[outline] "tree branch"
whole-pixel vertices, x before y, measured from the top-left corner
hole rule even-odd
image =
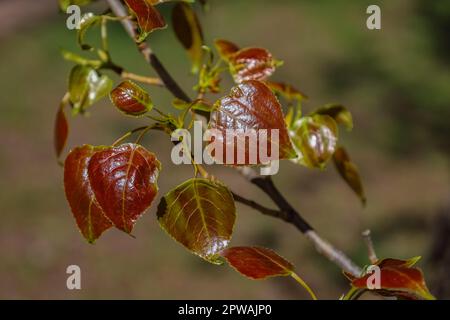
[[[253,208],[264,214],[283,220],[293,225],[305,235],[314,245],[317,251],[339,266],[343,270],[357,276],[361,275],[361,269],[356,265],[342,252],[338,250],[325,240],[320,237],[314,230],[288,202],[274,184],[270,177],[260,177],[252,168],[240,168],[239,170],[248,181],[257,186],[271,198],[274,203],[278,206],[279,210],[275,210],[267,208],[251,200],[246,199],[234,193],[233,194],[235,200]],[[192,101],[189,97],[180,87],[150,48],[144,41],[136,46],[146,60],[153,68],[159,76],[166,87],[175,97],[188,102]],[[112,12],[119,17],[127,17],[127,11],[119,0],[107,0]],[[137,33],[133,24],[129,19],[122,19],[121,22],[130,37],[135,40],[137,37]]]

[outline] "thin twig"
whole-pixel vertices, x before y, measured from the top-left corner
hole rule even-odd
[[[371,231],[369,230],[364,230],[366,231],[362,232],[362,235],[367,247],[369,260],[372,264],[375,264],[378,260],[374,247],[373,242],[371,236]]]
[[[239,170],[247,180],[256,185],[270,197],[279,208],[280,211],[269,209],[251,200],[246,199],[235,194],[235,200],[251,207],[262,213],[284,220],[298,228],[314,245],[317,251],[333,262],[345,271],[357,276],[361,274],[361,269],[355,264],[342,252],[334,247],[316,233],[307,221],[303,219],[299,213],[293,208],[276,187],[271,179],[261,177],[251,168]],[[187,102],[191,102],[190,98],[180,87],[160,61],[145,42],[137,44],[139,50],[146,60],[154,69],[170,92],[177,98]],[[127,11],[119,0],[107,0],[112,11],[117,17],[127,17]],[[129,19],[120,19],[126,31],[132,39],[136,40],[137,34],[134,25]]]

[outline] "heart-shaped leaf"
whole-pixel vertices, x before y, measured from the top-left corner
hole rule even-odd
[[[331,117],[339,124],[340,124],[344,125],[346,129],[350,131],[351,130],[353,129],[353,120],[352,115],[348,109],[344,106],[335,104],[330,104],[322,107],[312,113],[312,115],[317,114],[323,115],[327,115]]]
[[[292,86],[292,85],[280,82],[271,82],[269,81],[265,83],[275,92],[275,93],[280,95],[290,102],[293,101],[301,101],[307,99],[307,96]]]
[[[118,229],[128,233],[132,233],[131,232],[136,221],[152,203],[158,191],[157,182],[158,177],[161,166],[154,154],[148,151],[142,146],[134,144],[123,144],[122,146],[106,148],[94,154],[89,162],[88,170],[89,180],[97,200],[106,215]]]
[[[153,7],[151,1],[145,0],[125,0],[125,2],[129,8],[136,17],[140,32],[139,37],[135,40],[139,43],[145,40],[149,34],[153,31],[157,29],[162,29],[166,27],[166,24],[163,17],[157,9]]]
[[[128,80],[123,82],[112,91],[111,90],[110,96],[111,100],[116,107],[122,112],[128,115],[137,116],[143,115],[149,111],[153,108],[153,104],[151,99],[147,92],[143,89],[134,83]]]
[[[313,115],[298,119],[290,129],[290,134],[295,147],[297,148],[299,157],[294,161],[310,168],[324,168],[329,159],[332,157],[337,147],[338,129],[336,122],[329,115]]]
[[[69,88],[70,100],[73,106],[75,113],[84,112],[86,108],[90,106],[108,94],[111,90],[112,84],[112,80],[104,75],[100,75],[93,67],[77,65],[71,71],[69,79]]]
[[[66,144],[68,136],[69,128],[68,122],[65,114],[64,109],[65,104],[66,103],[62,102],[58,109],[55,120],[54,131],[54,145],[57,157],[59,158]]]
[[[97,202],[88,177],[88,165],[92,156],[95,152],[105,149],[102,147],[96,147],[85,145],[76,148],[70,152],[65,161],[64,168],[64,183],[66,196],[78,226],[82,234],[88,242],[92,243],[101,236],[104,231],[113,226],[109,219],[108,220]]]
[[[192,61],[192,73],[198,73],[202,63],[203,53],[202,47],[204,43],[202,29],[196,14],[190,5],[186,3],[180,2],[175,5],[172,12],[173,28],[178,39],[187,51]]]
[[[346,150],[342,147],[338,147],[334,153],[333,156],[334,163],[337,170],[341,176],[346,182],[354,192],[355,192],[364,205],[366,203],[366,199],[363,187],[359,173],[357,168],[355,164],[351,160]]]
[[[241,137],[245,139],[244,133],[250,130],[257,130],[265,129],[270,131],[272,129],[278,130],[278,143],[268,137],[268,150],[273,150],[273,148],[279,148],[279,155],[278,159],[290,159],[297,156],[292,146],[286,126],[280,104],[273,92],[263,82],[251,80],[253,81],[246,81],[232,89],[230,94],[216,102],[210,119],[209,128],[218,130],[222,133],[222,137],[219,137],[224,145],[224,159],[217,159],[223,161],[226,157],[226,150],[231,148],[230,141],[227,137],[227,130],[233,130],[240,133],[237,138]],[[258,154],[257,164],[261,164],[259,157],[259,150],[261,142],[258,135],[258,142],[254,145],[250,145],[246,140],[245,159],[245,163],[237,161],[236,142],[234,152],[234,162],[225,161],[227,164],[253,164],[249,162],[250,157],[248,152],[253,151]]]
[[[277,66],[281,65],[281,62],[274,59],[271,53],[262,48],[246,48],[240,50],[229,57],[230,71],[236,83],[241,83],[248,80],[265,80],[273,74]]]
[[[229,41],[222,39],[216,39],[214,43],[217,50],[219,54],[222,59],[228,62],[230,58],[231,57],[237,52],[238,52],[240,48],[235,44]]]
[[[168,193],[162,198],[158,208],[158,220],[161,227],[170,235],[189,250],[210,262],[215,263],[221,263],[217,258],[217,254],[222,250],[227,247],[231,238],[236,216],[236,212],[234,200],[230,192],[225,186],[218,182],[213,182],[206,179],[190,179],[177,187]]]
[[[414,258],[409,260],[385,259],[380,261],[376,264],[380,269],[380,288],[369,289],[367,284],[371,281],[372,273],[368,273],[359,278],[352,278],[352,290],[369,290],[383,296],[394,296],[403,299],[415,300],[419,299],[434,300],[434,296],[429,291],[426,285],[422,271],[419,268],[411,267],[417,262],[418,258]]]
[[[87,13],[82,16],[80,22],[77,36],[78,40],[78,43],[83,50],[91,50],[94,48],[90,45],[85,43],[85,37],[88,30],[92,27],[98,25],[101,21],[101,17],[97,16],[92,13]]]

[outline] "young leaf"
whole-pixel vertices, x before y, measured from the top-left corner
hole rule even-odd
[[[296,100],[298,101],[302,101],[308,98],[307,97],[307,96],[292,86],[288,84],[279,82],[273,82],[267,81],[266,83],[275,93],[280,95],[284,97],[287,100],[291,102]]]
[[[68,61],[73,62],[78,65],[91,67],[95,69],[97,69],[101,67],[103,63],[101,60],[97,60],[87,59],[79,55],[69,51],[63,49],[62,48],[61,53],[64,59]]]
[[[211,115],[209,127],[220,131],[225,138],[228,130],[236,130],[244,132],[251,129],[257,130],[264,129],[277,129],[279,134],[278,146],[269,139],[268,140],[270,146],[266,149],[271,150],[275,147],[279,148],[279,159],[290,159],[297,156],[291,143],[284,119],[280,104],[273,92],[263,83],[259,81],[251,80],[253,81],[245,81],[232,89],[230,95],[219,100],[215,105]],[[245,164],[248,164],[249,155],[248,154],[250,147],[246,148]],[[235,150],[235,160],[234,164],[238,164],[236,158],[236,148]],[[258,140],[257,146],[261,145]],[[226,151],[226,146],[222,149]],[[226,144],[225,139],[222,143]],[[258,156],[258,164],[260,163]]]
[[[65,146],[67,141],[69,128],[67,119],[64,110],[65,103],[61,103],[61,105],[59,106],[57,114],[55,119],[54,132],[54,145],[57,157],[59,158]]]
[[[418,258],[412,258],[414,259],[407,260],[385,259],[378,262],[377,264],[380,269],[380,289],[369,289],[367,286],[372,274],[366,274],[359,278],[354,278],[352,281],[352,287],[357,289],[368,290],[383,296],[394,296],[402,299],[415,300],[419,299],[434,300],[434,296],[430,293],[426,285],[422,271],[418,268],[412,267],[413,264],[417,262]]]
[[[336,122],[329,115],[314,115],[301,118],[292,127],[290,133],[293,142],[298,151],[299,157],[294,161],[310,168],[324,168],[329,159],[332,157],[337,147],[338,129]]]
[[[355,164],[351,160],[346,150],[342,147],[338,147],[334,153],[333,156],[334,163],[337,170],[341,176],[360,199],[364,205],[366,203],[366,199],[363,187],[359,173],[357,168]]]
[[[246,48],[240,50],[229,57],[230,71],[236,83],[241,83],[248,80],[265,80],[273,74],[277,66],[282,63],[273,58],[272,54],[265,49],[259,48]]]
[[[158,208],[158,220],[160,225],[167,233],[193,253],[205,259],[210,262],[218,264],[217,255],[220,251],[227,247],[231,238],[236,216],[236,210],[234,201],[230,192],[223,184],[205,179],[198,179],[194,178],[183,183],[168,193],[162,198]]]
[[[147,0],[125,0],[125,2],[134,15],[136,16],[138,25],[140,30],[140,34],[136,40],[139,43],[145,40],[149,34],[153,31],[157,29],[162,29],[166,27],[166,24],[163,17],[157,9]]]
[[[77,36],[78,42],[78,43],[83,50],[91,50],[94,48],[93,47],[85,43],[84,41],[87,31],[92,27],[99,24],[101,20],[102,19],[98,16],[97,16],[92,13],[87,13],[82,16],[80,22],[79,28]]]
[[[198,73],[202,63],[203,53],[202,47],[204,43],[202,29],[196,14],[190,5],[186,3],[180,2],[175,5],[172,12],[173,28],[178,39],[187,51],[192,61],[192,73]]]
[[[73,106],[75,112],[82,112],[87,108],[105,96],[111,91],[112,83],[111,79],[104,75],[100,75],[96,70],[91,67],[77,65],[72,70],[69,79],[69,88],[70,100]]]
[[[292,274],[294,267],[292,264],[280,256],[272,250],[258,247],[232,247],[222,251],[220,254],[225,258],[230,265],[243,275],[253,279],[264,279],[268,277],[279,276],[288,276]]]
[[[136,221],[152,203],[158,191],[157,182],[158,177],[161,166],[155,155],[139,145],[133,144],[124,144],[117,147],[109,147],[94,154],[89,163],[88,170],[89,180],[97,200],[106,215],[118,229],[122,230],[127,233],[131,232]]]
[[[222,59],[228,62],[231,57],[237,52],[238,52],[240,48],[235,44],[229,41],[221,39],[217,39],[214,43],[217,50],[219,54]]]
[[[123,82],[112,91],[111,90],[110,96],[111,100],[116,107],[122,112],[128,115],[137,116],[143,115],[149,111],[153,108],[153,104],[151,99],[147,92],[143,89],[134,83],[128,80]]]
[[[89,243],[92,243],[101,236],[103,232],[112,227],[112,223],[105,216],[101,208],[97,202],[88,177],[88,164],[93,154],[98,151],[103,150],[103,147],[96,147],[85,145],[76,148],[70,152],[65,161],[64,168],[64,184],[66,196],[80,231]]]
[[[331,104],[322,107],[312,113],[311,115],[318,114],[323,115],[327,115],[331,117],[339,124],[340,124],[344,125],[347,130],[351,131],[353,127],[353,121],[352,116],[349,110],[345,107],[341,105]]]

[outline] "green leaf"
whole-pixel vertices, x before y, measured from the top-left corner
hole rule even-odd
[[[337,170],[341,176],[360,199],[364,206],[366,202],[366,198],[361,180],[358,170],[355,164],[351,160],[346,150],[342,147],[338,147],[334,153],[333,158],[335,166]]]
[[[140,30],[140,34],[136,40],[138,43],[143,42],[152,31],[165,28],[166,24],[163,17],[156,8],[154,8],[150,1],[144,0],[125,0],[125,2],[133,14],[136,16],[138,25]]]
[[[292,86],[292,85],[280,82],[275,82],[267,81],[266,83],[275,93],[280,95],[284,97],[287,101],[291,102],[295,100],[300,101],[302,101],[308,98],[307,96]]]
[[[136,84],[128,80],[123,82],[110,93],[110,97],[112,102],[119,110],[127,115],[135,116],[139,116],[145,114],[153,108],[153,103],[150,97],[147,92]]]
[[[158,220],[160,225],[167,233],[193,253],[212,263],[220,264],[218,253],[227,247],[231,238],[236,217],[236,210],[234,200],[228,188],[219,182],[215,182],[205,179],[200,179],[194,178],[183,183],[168,193],[162,198],[158,208]]]
[[[338,128],[336,123],[333,118],[327,115],[315,115],[304,117],[295,122],[290,129],[291,138],[294,145],[298,152],[298,158],[293,161],[310,168],[324,168],[326,164],[332,157],[337,147],[338,133]]]
[[[180,2],[175,5],[172,12],[172,18],[173,26],[176,36],[188,53],[192,61],[192,73],[197,73],[200,69],[203,57],[203,51],[202,47],[204,43],[202,29],[196,14],[190,5],[186,3]]]
[[[329,104],[320,108],[312,113],[311,115],[318,114],[323,115],[327,115],[333,118],[338,124],[342,124],[347,130],[351,131],[353,127],[353,120],[352,115],[348,109],[344,106],[336,104]]]
[[[93,1],[91,0],[59,0],[59,4],[60,8],[63,12],[66,12],[68,7],[71,5],[75,5],[82,6],[89,4]]]
[[[99,60],[93,60],[87,59],[75,53],[63,49],[62,48],[61,53],[64,59],[68,61],[73,62],[78,65],[84,66],[88,66],[93,68],[96,69],[100,68],[103,64],[103,62]]]
[[[91,67],[77,65],[71,71],[69,79],[69,88],[70,100],[74,109],[74,113],[84,112],[86,108],[90,106],[105,96],[111,91],[112,85],[112,80],[108,77],[104,75],[100,75],[96,70]]]
[[[82,17],[80,21],[79,29],[77,35],[78,44],[80,45],[81,49],[86,50],[91,50],[94,48],[88,44],[87,45],[84,41],[87,31],[92,27],[98,25],[101,21],[101,17],[97,16],[92,13],[87,13],[82,16]]]

